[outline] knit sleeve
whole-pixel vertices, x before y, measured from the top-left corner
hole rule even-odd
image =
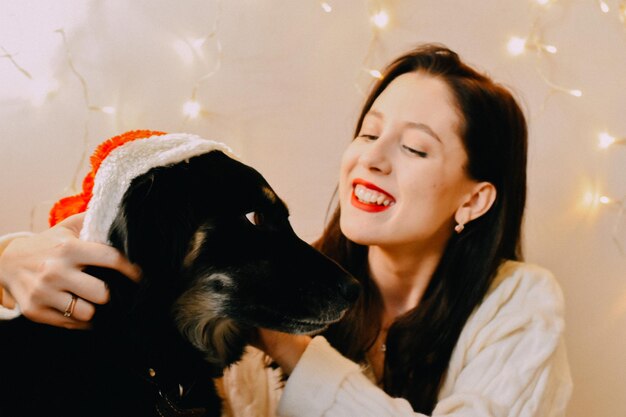
[[[571,380],[563,340],[563,301],[560,288],[550,273],[539,267],[517,263],[508,263],[501,270],[491,291],[481,305],[469,319],[454,350],[445,381],[432,417],[552,417],[563,416],[571,393]],[[359,366],[340,355],[321,337],[315,337],[287,382],[278,409],[280,416],[316,417],[371,416],[424,416],[413,411],[408,401],[390,396],[373,384],[360,370]]]
[[[287,381],[278,407],[277,414],[284,417],[356,416],[363,417],[408,416],[423,416],[413,412],[407,400],[390,397],[370,381],[361,371],[360,366],[344,357],[331,347],[324,337],[318,336],[312,340]]]

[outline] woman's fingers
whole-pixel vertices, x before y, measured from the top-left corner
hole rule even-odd
[[[65,318],[70,318],[76,321],[80,321],[84,322],[89,321],[92,319],[95,312],[95,306],[91,303],[76,295],[68,292],[56,292],[51,302],[52,306]]]
[[[83,241],[78,238],[85,214],[77,214],[69,217],[52,228],[33,236],[16,238],[5,248],[0,257],[0,282],[14,298],[25,316],[34,321],[71,328],[86,328],[95,311],[95,304],[103,304],[109,301],[109,292],[104,282],[83,272],[86,266],[97,266],[116,270],[138,283],[141,276],[141,270],[131,263],[118,251],[108,245]],[[72,307],[72,314],[65,317],[63,315],[73,294],[78,297]]]
[[[67,316],[65,313],[66,310],[63,311],[64,317],[70,319],[67,324],[89,323],[92,319],[95,313],[95,306],[91,303],[90,303],[79,297],[77,297],[71,315]],[[90,326],[86,326],[82,328],[86,328]]]
[[[67,252],[67,256],[69,260],[73,261],[76,266],[83,267],[89,265],[102,267],[116,270],[136,282],[139,282],[141,275],[141,269],[132,263],[116,249],[112,247],[98,243],[81,241],[68,242]]]
[[[306,335],[300,335],[288,334],[281,332],[264,328],[258,328],[258,339],[252,344],[256,347],[262,350],[276,361],[286,374],[290,374],[294,368],[311,341],[311,337]]]
[[[59,243],[58,249],[61,253],[59,254],[68,260],[73,261],[76,266],[83,267],[89,265],[113,269],[121,273],[137,283],[141,277],[141,271],[139,267],[133,264],[115,248],[104,244],[84,241],[78,239],[84,221],[85,213],[79,213],[68,217],[54,227],[59,229],[59,235],[63,236]]]
[[[62,312],[56,309],[52,308],[47,308],[39,311],[38,316],[36,321],[41,323],[54,325],[58,327],[64,327],[70,329],[80,329],[85,330],[91,328],[90,322],[78,320],[73,317],[64,317]],[[79,305],[77,301],[77,306]]]
[[[90,303],[98,304],[102,305],[108,303],[110,299],[110,293],[105,283],[101,280],[79,270],[74,270],[62,278],[63,282],[59,288],[59,289],[68,293],[74,294],[80,298]]]
[[[109,293],[103,281],[82,271],[84,259],[83,247],[84,242],[79,241],[62,243],[63,248],[58,248],[56,252],[49,255],[42,261],[39,270],[32,272],[33,276],[29,293],[33,303],[47,305],[51,307],[58,308],[55,302],[59,292],[64,291],[75,294],[87,301],[99,304],[103,304],[109,301]],[[106,252],[108,247],[102,245]],[[98,259],[96,250],[95,258]]]

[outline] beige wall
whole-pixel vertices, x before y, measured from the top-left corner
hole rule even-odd
[[[88,152],[102,140],[126,130],[142,128],[191,132],[229,143],[244,159],[261,171],[290,206],[297,233],[311,241],[322,229],[326,208],[335,185],[341,151],[350,139],[352,126],[368,80],[362,65],[370,50],[368,65],[377,66],[419,41],[440,41],[515,90],[526,108],[530,125],[530,191],[525,244],[528,260],[551,268],[563,286],[567,304],[567,340],[575,387],[569,417],[626,416],[626,254],[621,254],[614,237],[626,248],[626,214],[617,225],[619,207],[585,204],[585,195],[596,192],[618,197],[626,195],[626,145],[599,150],[596,136],[605,129],[617,136],[626,136],[626,28],[617,16],[618,1],[607,1],[611,12],[603,14],[597,1],[555,1],[543,7],[526,0],[408,0],[380,1],[391,15],[389,26],[378,33],[378,42],[372,43],[371,4],[363,0],[330,0],[333,11],[326,14],[318,1],[223,0],[220,13],[216,1],[112,0],[71,1],[3,0],[0,4],[0,43],[31,79],[7,58],[0,60],[0,233],[43,228],[50,202],[69,193],[76,171],[81,179],[87,167],[79,164],[84,150]],[[528,53],[513,57],[506,52],[508,38],[529,35],[533,21],[546,42],[559,47],[556,55]],[[217,73],[200,83],[196,96],[207,111],[201,118],[186,120],[181,111],[199,79],[220,63]],[[219,15],[218,31],[194,52],[183,42],[210,34]],[[79,77],[84,79],[90,106],[115,106],[115,115],[86,110],[84,90]],[[57,91],[44,98],[35,96],[46,78],[56,78]],[[584,92],[579,99],[549,87],[549,83]],[[53,31],[65,27],[74,73],[59,34]],[[215,39],[221,41],[222,57],[216,61]]]

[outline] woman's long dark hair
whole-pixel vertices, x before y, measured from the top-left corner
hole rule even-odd
[[[363,119],[377,97],[399,75],[411,72],[425,73],[444,81],[453,93],[462,122],[458,132],[468,155],[467,174],[474,180],[491,182],[497,190],[496,200],[487,213],[466,225],[461,234],[452,233],[439,264],[418,306],[397,319],[390,327],[387,338],[383,380],[383,388],[389,395],[407,398],[417,412],[432,413],[454,348],[469,316],[482,301],[502,261],[506,259],[522,260],[521,231],[526,195],[527,128],[522,110],[509,91],[462,62],[456,53],[440,45],[428,44],[419,47],[395,60],[385,71],[382,78],[373,88],[364,105],[356,126],[355,137],[360,130]],[[382,305],[381,295],[369,275],[367,259],[367,247],[354,243],[345,237],[339,227],[340,208],[338,207],[315,246],[341,264],[361,281],[363,290],[355,305],[340,322],[328,329],[324,334],[338,350],[354,361],[363,362],[381,329]]]

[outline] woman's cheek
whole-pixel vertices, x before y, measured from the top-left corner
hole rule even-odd
[[[340,167],[339,188],[340,196],[343,196],[344,194],[350,186],[348,183],[350,174],[356,164],[357,159],[354,151],[352,147],[349,147],[342,156]]]

